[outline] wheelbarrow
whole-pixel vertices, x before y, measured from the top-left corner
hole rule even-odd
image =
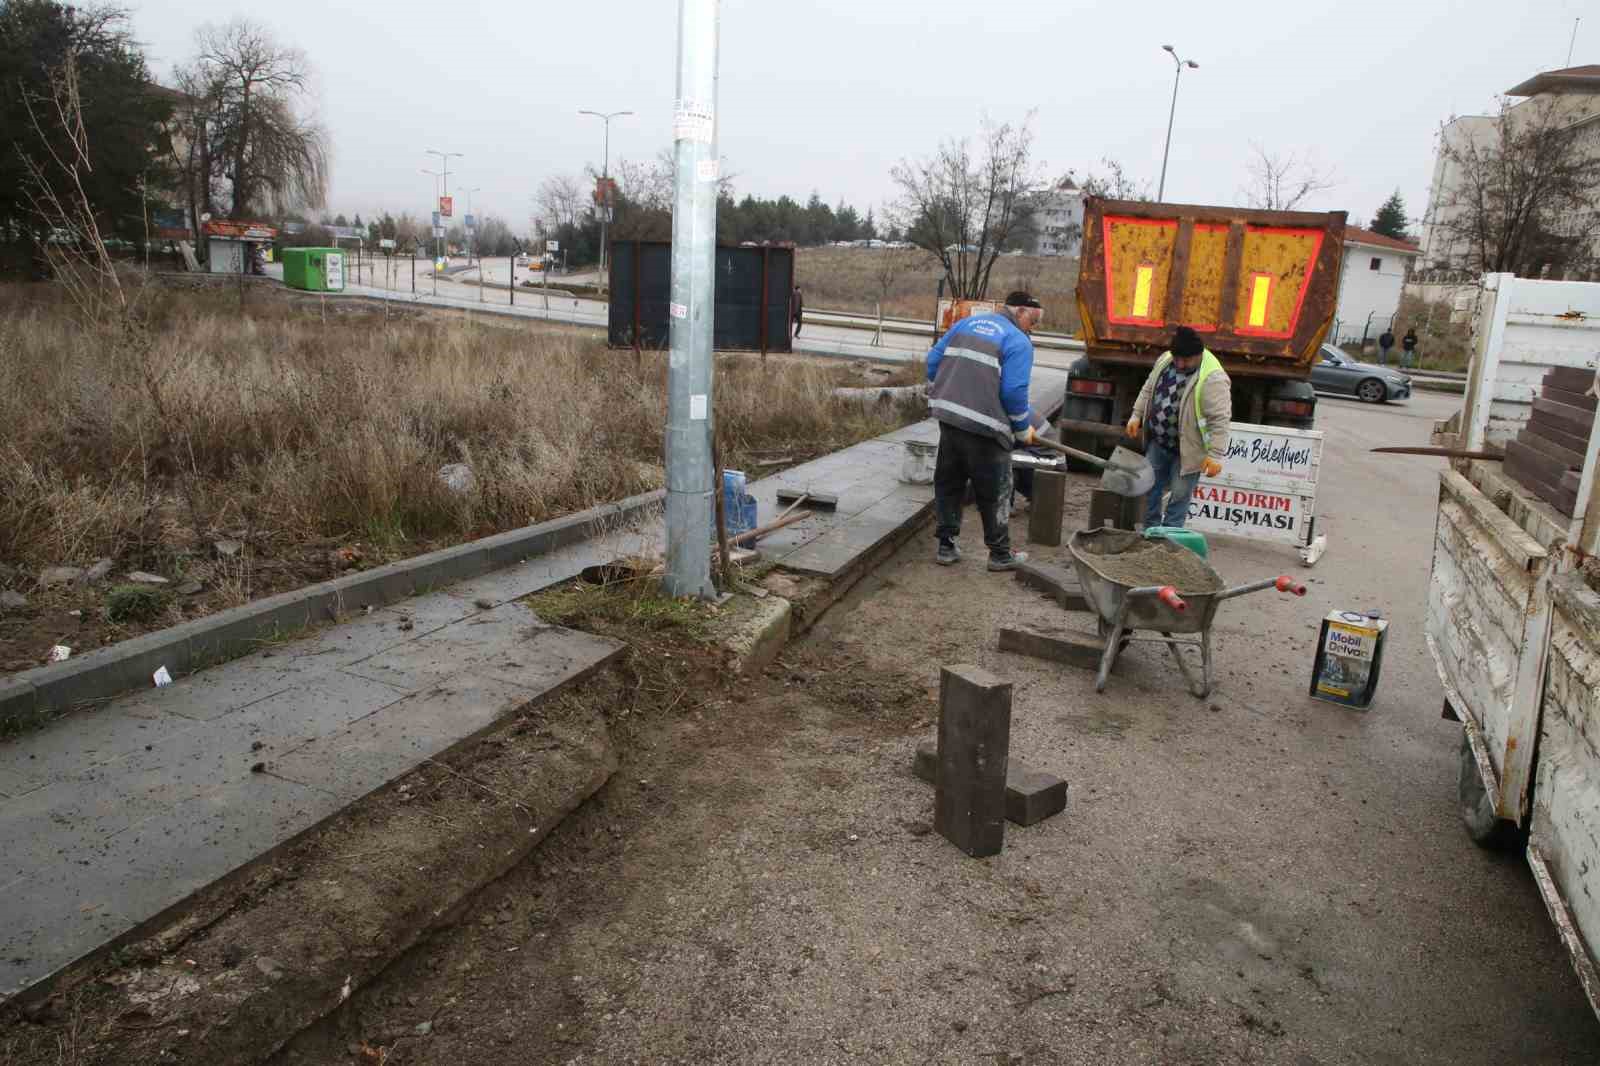
[[[1213,688],[1212,625],[1219,605],[1226,600],[1270,588],[1304,597],[1307,586],[1286,575],[1227,588],[1209,564],[1173,542],[1157,539],[1147,540],[1137,533],[1107,528],[1074,533],[1068,545],[1084,598],[1096,614],[1099,634],[1105,643],[1096,678],[1096,692],[1103,692],[1115,660],[1128,643],[1136,641],[1167,644],[1192,694],[1204,700]],[[1187,553],[1212,576],[1211,589],[1182,590],[1170,585],[1132,585],[1105,575],[1100,567],[1106,557],[1132,550]],[[1197,679],[1181,649],[1186,646],[1200,648],[1201,672]],[[1139,630],[1152,631],[1160,636],[1135,637],[1131,634]],[[1186,639],[1177,635],[1196,635]]]

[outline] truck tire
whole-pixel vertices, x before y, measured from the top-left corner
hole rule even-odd
[[[1524,835],[1516,823],[1499,818],[1494,811],[1491,799],[1483,784],[1467,732],[1463,728],[1458,763],[1458,803],[1463,823],[1469,836],[1475,844],[1487,850],[1500,851],[1514,850],[1524,842]]]

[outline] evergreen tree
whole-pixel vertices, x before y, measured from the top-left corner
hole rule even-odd
[[[65,134],[49,100],[51,82],[71,53],[75,58],[84,132],[92,168],[80,174],[84,194],[92,205],[104,234],[141,238],[143,230],[142,184],[159,191],[167,181],[169,164],[162,143],[161,125],[172,114],[171,95],[154,86],[125,12],[116,7],[74,6],[47,0],[0,0],[0,130],[0,241],[12,266],[27,264],[33,242],[42,239],[26,159],[42,166],[53,191],[64,199],[74,195],[65,178],[48,165],[52,150],[69,156]]]
[[[1406,234],[1407,218],[1404,203],[1398,188],[1379,209],[1370,227],[1373,232],[1396,239],[1403,239]]]

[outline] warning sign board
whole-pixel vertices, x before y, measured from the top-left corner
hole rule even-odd
[[[1315,504],[1323,440],[1323,433],[1233,422],[1230,428],[1229,452],[1218,478],[1202,478],[1191,500],[1187,525],[1198,530],[1308,546],[1314,534]]]

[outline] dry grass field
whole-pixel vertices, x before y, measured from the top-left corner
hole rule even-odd
[[[0,588],[27,595],[28,608],[0,612],[0,669],[34,665],[53,639],[80,648],[456,541],[530,524],[662,486],[666,366],[664,353],[613,352],[579,334],[506,324],[330,305],[326,312],[261,291],[242,317],[232,291],[149,292],[138,327],[87,327],[48,286],[0,288]],[[830,390],[858,373],[848,365],[730,355],[719,360],[715,407],[726,465],[751,469],[758,453],[802,461],[922,417],[916,411],[867,411],[835,402]],[[105,619],[104,594],[121,573],[145,570],[204,591],[165,598],[136,625],[79,633],[86,622]],[[114,576],[96,590],[79,584],[44,590],[37,579],[48,566],[88,567],[101,558],[114,562]],[[475,485],[461,493],[442,482],[439,469],[454,462],[470,465]],[[241,541],[244,551],[222,559],[212,547],[217,539]]]
[[[934,258],[919,250],[844,248],[797,248],[797,271],[808,309],[871,313],[881,298],[886,316],[933,319],[942,269]],[[1078,325],[1074,293],[1077,281],[1078,263],[1075,258],[1003,256],[994,264],[988,294],[996,299],[1017,288],[1030,289],[1046,306],[1045,330],[1075,333]]]

